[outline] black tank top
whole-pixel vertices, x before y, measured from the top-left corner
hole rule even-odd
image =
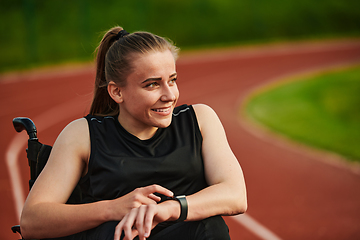
[[[190,195],[208,186],[205,179],[204,168],[201,152],[202,138],[194,110],[192,106],[184,105],[175,108],[173,113],[171,125],[166,128],[159,128],[153,137],[147,140],[141,140],[128,132],[120,125],[116,116],[101,117],[89,115],[85,117],[88,121],[91,141],[91,153],[89,161],[88,172],[80,181],[83,197],[83,202],[88,203],[97,201],[114,199],[124,195],[139,187],[147,186],[153,184],[158,184],[174,192],[175,195]]]

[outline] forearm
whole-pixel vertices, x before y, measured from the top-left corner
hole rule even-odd
[[[186,197],[188,204],[188,214],[187,221],[193,221],[203,219],[211,216],[220,215],[233,215],[240,214],[245,212],[247,208],[247,203],[245,185],[241,183],[227,184],[229,183],[218,183],[210,186],[192,195]]]
[[[21,219],[21,226],[23,234],[26,238],[46,238],[70,235],[79,232],[93,228],[105,222],[112,221],[120,221],[131,209],[136,208],[142,205],[156,204],[156,202],[160,201],[160,197],[155,196],[154,193],[159,193],[169,197],[173,196],[172,192],[158,185],[151,185],[146,187],[138,188],[127,194],[119,198],[112,200],[102,201],[86,204],[71,205],[53,202],[40,201],[35,198],[36,192],[30,193],[27,201],[25,204]]]
[[[50,238],[70,235],[79,232],[93,228],[105,222],[110,220],[109,207],[109,201],[95,202],[97,203],[72,205],[56,203],[39,203],[28,208],[24,208],[21,218],[21,228],[23,236],[27,239],[38,238]]]

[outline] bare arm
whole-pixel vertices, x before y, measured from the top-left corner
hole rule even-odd
[[[155,203],[160,200],[152,193],[157,192],[170,196],[171,192],[159,186],[155,185],[137,189],[121,198],[109,201],[103,201],[87,204],[81,204],[73,205],[65,204],[71,193],[81,177],[86,173],[90,154],[90,142],[88,126],[86,119],[80,119],[71,123],[62,131],[55,143],[47,164],[33,186],[25,203],[21,218],[21,226],[23,236],[28,239],[33,238],[48,238],[66,236],[95,227],[107,221],[116,220],[121,220],[125,214],[135,207],[145,204]]]
[[[195,105],[194,107],[203,137],[202,151],[204,162],[206,180],[210,186],[195,194],[187,197],[189,208],[187,221],[197,220],[216,215],[234,215],[244,213],[247,208],[247,203],[245,182],[241,168],[228,143],[222,124],[214,111],[209,107],[205,105]]]

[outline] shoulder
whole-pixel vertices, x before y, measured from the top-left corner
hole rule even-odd
[[[192,106],[194,107],[193,108],[197,118],[200,130],[203,132],[204,128],[209,128],[214,124],[218,124],[221,122],[220,121],[216,113],[210,106],[203,104],[196,104]]]
[[[196,114],[198,115],[209,114],[215,114],[215,112],[210,106],[203,104],[195,104],[193,105],[192,105]]]
[[[90,141],[88,124],[86,119],[85,118],[81,118],[73,121],[68,124],[62,131],[59,135],[54,145],[54,147],[61,148],[66,147],[66,149],[75,149],[78,151],[87,152],[89,148],[89,143]]]
[[[69,135],[76,136],[80,134],[81,135],[87,132],[88,132],[88,123],[86,119],[85,118],[81,118],[71,122],[65,127],[61,133],[63,135]]]

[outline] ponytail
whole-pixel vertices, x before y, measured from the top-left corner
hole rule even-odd
[[[106,80],[105,67],[105,62],[106,54],[113,43],[117,40],[116,37],[119,32],[124,29],[120,27],[114,27],[107,32],[104,36],[96,50],[97,53],[96,58],[96,73],[94,93],[93,101],[90,110],[90,114],[95,115],[99,115],[103,116],[108,115],[115,115],[119,113],[119,107],[117,103],[112,99],[108,93],[107,89],[108,81]]]
[[[171,50],[175,61],[177,58],[178,49],[168,40],[148,32],[136,32],[129,35],[122,27],[115,27],[107,31],[96,50],[96,76],[93,101],[90,110],[90,114],[100,116],[113,116],[119,114],[119,105],[109,95],[107,88],[109,82],[113,81],[120,86],[125,86],[127,76],[131,73],[132,67],[132,61],[138,56],[135,54],[145,54],[150,52]]]

